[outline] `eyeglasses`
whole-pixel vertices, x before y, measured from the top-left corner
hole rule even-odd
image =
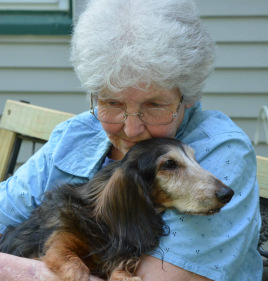
[[[183,98],[181,98],[180,102],[177,108],[176,112],[166,108],[147,108],[139,110],[137,113],[129,113],[125,110],[121,108],[116,107],[112,107],[100,106],[94,107],[92,99],[91,97],[91,104],[90,113],[94,115],[96,119],[103,123],[112,124],[119,124],[124,123],[128,116],[138,116],[140,120],[146,124],[151,125],[166,125],[171,123],[178,114]]]

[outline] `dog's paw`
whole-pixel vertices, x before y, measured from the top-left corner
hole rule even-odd
[[[136,277],[130,277],[124,276],[126,277],[118,277],[121,279],[116,278],[115,280],[114,278],[109,280],[110,281],[143,281],[139,278],[141,277],[134,276]]]
[[[130,276],[127,272],[121,271],[114,271],[111,276],[109,280],[110,281],[142,281],[142,279],[140,277],[136,276]]]
[[[88,281],[90,276],[90,274],[89,269],[79,260],[81,259],[77,259],[77,262],[73,260],[63,265],[58,273],[62,281],[75,281],[77,280],[82,281]]]
[[[88,281],[90,276],[90,272],[86,265],[77,257],[73,257],[63,261],[56,263],[51,263],[51,261],[46,259],[44,259],[45,262],[48,268],[52,271],[58,276],[58,280],[63,281],[77,281],[75,280],[84,281]]]

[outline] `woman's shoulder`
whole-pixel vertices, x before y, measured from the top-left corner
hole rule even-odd
[[[73,117],[63,122],[58,124],[54,129],[50,135],[49,144],[53,147],[68,143],[68,144],[72,143],[74,144],[83,142],[88,141],[92,142],[96,138],[106,139],[106,135],[101,126],[99,122],[88,112],[84,112]]]
[[[94,117],[89,111],[88,111],[81,113],[63,122],[58,124],[55,128],[52,133],[61,133],[66,130],[71,129],[75,132],[80,132],[85,130],[86,129],[97,133],[102,130],[100,123]]]
[[[221,140],[223,143],[227,140],[239,140],[249,144],[251,143],[246,133],[238,126],[226,115],[220,111],[210,110],[197,110],[192,116],[186,127],[183,138],[187,140],[187,142],[206,141],[212,141]]]
[[[204,165],[204,167],[212,172],[224,162],[225,168],[222,168],[223,172],[228,166],[232,167],[227,163],[233,163],[237,167],[249,165],[256,168],[256,158],[253,146],[247,134],[240,128],[227,116],[221,112],[217,111],[203,111],[199,110],[194,114],[188,123],[181,140],[192,147],[195,151],[196,159]]]
[[[53,132],[49,141],[52,153],[51,158],[53,158],[54,165],[60,170],[80,177],[88,177],[92,170],[94,170],[96,163],[106,153],[110,145],[107,136],[99,123],[89,112],[85,112],[74,117],[58,125]],[[95,162],[91,160],[95,158]]]

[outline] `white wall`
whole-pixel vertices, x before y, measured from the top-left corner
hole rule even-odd
[[[204,22],[212,37],[217,43],[215,70],[209,79],[204,90],[203,109],[216,109],[222,111],[234,120],[249,136],[253,141],[256,128],[256,121],[261,106],[265,104],[268,106],[268,1],[266,0],[203,0],[196,0]],[[260,139],[261,142],[255,149],[258,154],[268,156],[268,146],[264,145],[265,139],[264,132],[261,132]]]

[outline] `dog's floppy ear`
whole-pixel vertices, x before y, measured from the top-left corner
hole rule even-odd
[[[114,173],[105,188],[98,203],[96,215],[98,220],[99,220],[106,224],[111,238],[113,244],[111,252],[120,253],[125,252],[126,254],[130,253],[136,255],[156,247],[158,243],[159,236],[164,235],[164,224],[160,214],[157,213],[150,198],[149,193],[150,188],[147,184],[134,169],[128,169],[118,168]]]

